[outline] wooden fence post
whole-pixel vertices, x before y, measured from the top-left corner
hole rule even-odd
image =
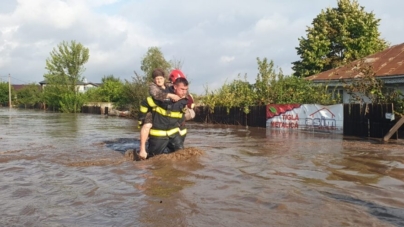
[[[401,117],[401,118],[389,131],[384,137],[383,139],[384,141],[388,141],[391,137],[404,123],[404,117]]]

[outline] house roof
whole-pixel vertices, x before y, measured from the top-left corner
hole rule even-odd
[[[15,91],[17,91],[25,87],[27,85],[19,84],[13,84],[11,85]]]
[[[363,58],[364,62],[370,64],[373,68],[376,77],[383,79],[402,77],[404,78],[404,43],[395,45],[385,50],[369,56]],[[353,78],[358,76],[358,72],[354,68],[357,63],[363,59],[357,60],[349,64],[326,71],[305,78],[314,82],[330,80],[336,80]]]
[[[14,91],[17,91],[22,89],[26,87],[27,86],[29,85],[25,84],[12,84],[11,86],[13,87]],[[40,89],[40,87],[41,86],[37,85],[38,89]]]

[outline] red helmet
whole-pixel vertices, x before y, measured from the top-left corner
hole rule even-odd
[[[181,70],[175,69],[176,70],[172,70],[169,76],[169,80],[173,83],[174,83],[176,79],[181,78],[186,78],[186,77]]]

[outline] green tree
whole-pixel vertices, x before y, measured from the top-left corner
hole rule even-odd
[[[254,91],[254,86],[247,82],[247,74],[244,75],[244,80],[240,80],[240,75],[238,80],[234,80],[231,87],[231,92],[235,94],[236,98],[235,106],[242,108],[244,113],[247,114],[250,112],[250,107],[254,105],[256,103],[257,95]]]
[[[104,98],[103,97],[100,93],[100,87],[97,87],[89,89],[85,92],[85,98],[87,102],[104,102]]]
[[[148,88],[147,83],[148,85],[147,77],[143,76],[138,75],[135,71],[135,76],[133,77],[131,82],[126,80],[125,81],[123,88],[122,102],[129,104],[130,111],[132,116],[135,118],[139,110],[141,101],[147,98],[148,94],[149,96]]]
[[[351,62],[374,53],[384,50],[388,45],[386,41],[380,38],[380,33],[378,30],[380,19],[376,19],[374,14],[366,12],[362,6],[355,0],[338,0],[338,8],[328,8],[322,11],[312,22],[312,27],[307,27],[307,38],[301,37],[299,40],[299,47],[296,47],[297,53],[301,59],[292,63],[295,77],[305,77],[331,69]]]
[[[65,93],[61,94],[61,98],[59,102],[60,106],[60,108],[59,110],[65,113],[76,113],[81,111],[81,107],[82,107],[86,100],[85,98],[86,98],[84,94],[80,93],[73,93],[69,92],[71,93]]]
[[[102,77],[102,84],[98,87],[90,89],[85,93],[86,99],[87,101],[96,102],[113,102],[115,109],[127,109],[128,104],[130,103],[124,95],[124,88],[125,84],[118,78],[117,78],[112,75]]]
[[[282,72],[276,73],[275,69],[274,68],[274,63],[272,60],[268,62],[267,58],[264,58],[261,62],[260,58],[257,58],[258,70],[258,72],[254,86],[255,91],[257,98],[257,104],[260,105],[266,105],[270,103],[274,103],[275,101],[274,95],[276,95],[271,88],[271,84],[275,81],[276,81],[278,77],[282,77],[283,76]]]
[[[122,97],[120,103],[130,107],[130,111],[132,116],[136,116],[140,106],[140,102],[145,99],[149,95],[148,88],[149,82],[153,81],[152,80],[152,71],[157,68],[161,68],[167,73],[171,68],[183,66],[181,60],[173,60],[169,62],[165,59],[163,54],[159,47],[150,47],[145,55],[141,61],[141,69],[144,73],[144,75],[140,75],[135,71],[135,75],[132,79],[132,81],[125,80],[122,91]]]
[[[340,97],[336,96],[335,99],[332,96],[332,92],[329,92],[327,86],[319,85],[315,85],[310,81],[300,78],[292,76],[286,76],[282,75],[272,82],[271,87],[271,99],[274,100],[274,103],[281,104],[295,103],[304,104],[316,104],[329,105],[338,103],[340,101]]]
[[[58,109],[63,106],[65,107],[61,109],[64,112],[79,112],[84,101],[83,96],[77,92],[77,84],[83,81],[82,74],[85,70],[84,65],[89,59],[89,49],[85,47],[81,44],[74,41],[69,42],[63,41],[50,53],[50,57],[46,61],[46,68],[47,72],[44,76],[46,82],[46,86],[44,90],[44,98],[47,104],[56,109]],[[72,103],[65,103],[70,102]]]
[[[25,86],[21,89],[16,92],[17,100],[16,100],[19,105],[23,105],[26,107],[24,108],[31,107],[32,107],[37,104],[42,102],[42,92],[40,86],[34,83],[32,83]]]
[[[343,81],[344,85],[344,89],[351,95],[351,102],[358,102],[362,103],[367,102],[380,104],[389,103],[394,103],[394,110],[396,114],[403,115],[404,113],[404,96],[401,92],[397,87],[387,87],[382,80],[375,77],[375,73],[372,65],[368,64],[363,61],[359,61],[357,64],[352,67],[354,70],[354,75],[360,75],[360,76],[347,80]]]
[[[208,88],[210,87],[206,85],[204,88],[205,89],[205,93],[202,97],[202,102],[204,106],[207,106],[210,113],[214,113],[214,109],[217,104],[219,100],[218,99],[217,92]]]
[[[112,75],[108,76],[104,76],[102,79],[102,84],[99,88],[101,97],[102,97],[102,101],[107,102],[115,102],[113,103],[119,102],[122,98],[123,88],[124,84],[123,83],[120,79],[115,77]]]
[[[9,99],[9,83],[7,82],[1,82],[0,80],[0,106],[3,105],[8,105]],[[12,86],[11,88],[12,98],[14,97],[14,90]]]
[[[314,85],[312,82],[302,78],[284,75],[281,69],[277,72],[274,68],[274,61],[269,61],[265,58],[262,60],[257,57],[258,69],[258,73],[254,84],[247,83],[247,74],[242,81],[239,77],[228,84],[227,82],[220,88],[211,92],[208,88],[205,88],[205,94],[202,99],[202,104],[208,107],[209,111],[213,113],[215,107],[226,107],[228,112],[234,107],[239,107],[243,109],[244,113],[248,114],[250,106],[257,106],[266,105],[271,103],[280,104],[294,103],[307,104],[321,104],[328,105],[338,103],[340,96],[333,99],[332,94],[328,90],[328,86]]]
[[[255,104],[257,95],[254,91],[254,86],[247,82],[247,75],[244,76],[244,80],[241,79],[240,75],[238,75],[238,78],[234,80],[230,83],[225,83],[221,88],[216,91],[216,95],[217,95],[215,103],[216,105],[226,107],[228,114],[232,107],[240,107],[247,115],[250,111],[249,107]],[[207,94],[206,98],[210,98]],[[206,99],[207,103],[210,99]]]
[[[161,52],[160,48],[156,47],[150,47],[147,52],[143,58],[141,62],[141,69],[144,73],[146,78],[147,78],[147,81],[152,81],[152,72],[154,69],[159,68],[163,69],[166,73],[171,69],[171,65],[164,57],[163,53]]]

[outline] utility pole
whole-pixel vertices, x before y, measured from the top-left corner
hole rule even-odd
[[[9,73],[9,108],[11,109],[12,108],[11,99],[11,78]]]

